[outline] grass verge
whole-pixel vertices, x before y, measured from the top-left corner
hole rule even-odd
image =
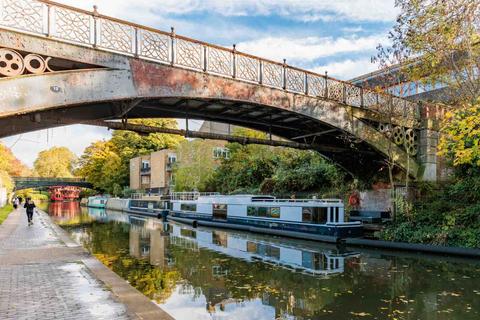
[[[8,217],[9,213],[13,211],[13,206],[9,204],[1,208],[0,209],[0,224],[2,224],[4,220]]]

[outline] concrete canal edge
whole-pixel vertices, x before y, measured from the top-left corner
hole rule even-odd
[[[474,258],[480,258],[480,249],[454,247],[440,246],[424,244],[407,243],[399,242],[376,240],[357,238],[347,238],[341,241],[347,246],[366,247],[371,247],[380,249],[400,251],[408,251],[420,253],[424,253],[455,256]]]
[[[173,320],[175,319],[139,291],[130,285],[130,284],[107,267],[91,254],[84,248],[80,246],[85,253],[87,258],[81,259],[81,261],[97,279],[109,289],[116,300],[124,305],[130,315],[137,319],[154,320]],[[79,245],[70,238],[66,231],[54,223],[48,214],[39,210],[49,221],[57,237],[64,242],[67,247],[79,246]]]

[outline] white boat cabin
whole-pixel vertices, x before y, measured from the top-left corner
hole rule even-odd
[[[321,224],[339,224],[344,223],[344,205],[342,201],[338,199],[277,199],[272,196],[242,195],[211,195],[209,196],[200,196],[195,200],[172,200],[173,211],[179,211],[212,217],[213,219],[224,220],[230,218],[257,219],[300,223]]]

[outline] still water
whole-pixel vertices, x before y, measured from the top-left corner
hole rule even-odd
[[[178,223],[164,223],[160,220],[95,209],[81,208],[77,202],[50,203],[48,211],[55,221],[69,232],[72,238],[80,243],[111,269],[159,305],[176,319],[184,320],[211,319],[448,319],[480,319],[480,262],[472,260],[448,260],[444,258],[364,250],[356,248],[341,248],[319,243],[202,227],[195,229]]]

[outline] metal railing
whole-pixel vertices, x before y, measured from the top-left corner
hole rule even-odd
[[[418,118],[420,114],[420,104],[391,95],[363,88],[354,84],[329,77],[326,73],[322,75],[288,65],[285,60],[280,63],[237,51],[234,44],[230,49],[196,40],[176,34],[173,27],[170,33],[99,14],[96,9],[92,12],[44,0],[2,0],[0,4],[0,27],[43,36],[70,43],[118,53],[156,62],[208,73],[315,97],[333,100],[337,102],[390,115],[411,118]]]
[[[83,178],[59,178],[39,177],[13,177],[14,182],[24,182],[37,181],[44,182],[42,181],[49,182],[79,182],[77,183],[86,182],[87,181]]]
[[[220,195],[220,193],[216,192],[174,192],[170,194],[170,200],[197,200],[199,196],[213,196]]]

